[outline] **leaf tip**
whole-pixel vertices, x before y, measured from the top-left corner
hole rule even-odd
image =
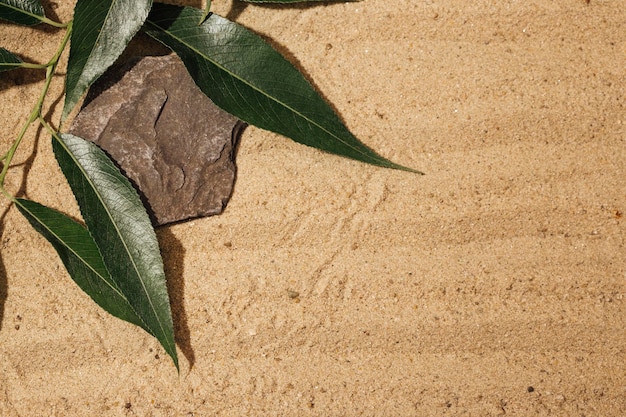
[[[383,163],[376,164],[378,165],[385,168],[393,169],[412,173],[420,175],[425,175],[425,173],[421,171],[408,167],[401,165],[385,159]]]
[[[425,175],[425,173],[423,172],[412,168],[399,165],[393,168],[407,172],[413,173],[419,175]]]
[[[178,358],[176,352],[175,354],[175,351],[173,355],[170,355],[172,359],[178,375],[180,376],[180,368]]]

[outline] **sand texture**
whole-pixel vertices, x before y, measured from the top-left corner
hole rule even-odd
[[[626,0],[529,0],[525,1],[379,0],[308,6],[260,6],[214,0],[214,11],[244,24],[269,40],[309,77],[360,139],[391,160],[426,172],[424,176],[373,167],[323,153],[250,126],[244,133],[237,154],[238,174],[232,199],[222,215],[158,229],[168,276],[181,364],[180,376],[156,340],[146,333],[103,312],[70,279],[53,249],[3,196],[0,203],[0,416],[439,416],[626,416]],[[7,189],[78,217],[78,208],[52,155],[49,134],[31,127],[5,182]],[[36,70],[0,73],[0,153],[4,153],[18,133],[42,86],[42,74]],[[45,62],[53,53],[64,32],[1,24],[0,45],[33,62]],[[61,114],[62,77],[54,81],[45,111],[56,125]],[[74,1],[44,2],[62,21],[70,20]]]

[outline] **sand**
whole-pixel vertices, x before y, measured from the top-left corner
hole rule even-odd
[[[253,127],[246,129],[237,154],[238,176],[232,200],[223,214],[158,230],[169,280],[181,365],[180,376],[158,343],[146,333],[103,312],[70,279],[53,249],[4,198],[0,202],[0,416],[241,416],[245,415],[352,416],[510,415],[527,416],[621,416],[626,414],[626,216],[626,1],[562,1],[368,0],[306,7],[244,5],[214,0],[214,11],[242,23],[268,39],[306,73],[360,139],[390,159],[425,172],[424,176],[373,167],[323,153]],[[7,178],[8,190],[78,216],[77,206],[53,158],[48,135],[31,128]],[[42,86],[38,71],[0,74],[1,154],[17,134]],[[1,24],[0,44],[34,62],[46,62],[64,33]],[[55,124],[60,117],[62,80],[56,79],[46,105]],[[70,20],[73,2],[48,2],[62,21]]]

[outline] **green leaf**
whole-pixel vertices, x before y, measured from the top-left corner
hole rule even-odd
[[[78,0],[74,10],[74,18],[70,44],[70,51],[66,81],[65,100],[62,119],[66,118],[89,86],[99,78],[115,61],[119,57],[145,20],[152,4],[152,0]]]
[[[345,126],[331,108],[297,69],[261,38],[243,27],[212,13],[201,26],[197,24],[203,11],[196,9],[155,3],[144,29],[149,35],[163,43],[179,55],[194,80],[205,94],[226,111],[251,124],[286,136],[298,142],[340,155],[379,166],[414,171],[390,161],[379,155],[359,141]]]
[[[0,47],[0,72],[9,70],[19,68],[23,62],[20,58],[9,51],[5,49]]]
[[[61,134],[53,139],[53,150],[60,166],[79,204],[83,218],[100,252],[112,279],[151,333],[156,337],[173,360],[178,370],[178,364],[170,306],[162,260],[156,235],[143,205],[135,189],[100,148],[88,141],[70,134]]]
[[[45,16],[43,8],[39,0],[0,0],[0,18],[15,23],[29,26],[39,24]]]
[[[147,331],[150,331],[137,315],[128,301],[111,277],[103,261],[95,242],[87,229],[76,221],[57,211],[35,202],[24,199],[16,199],[15,203],[20,212],[24,215],[32,226],[53,245],[73,280],[77,283],[79,287],[106,311],[114,316],[143,328]]]

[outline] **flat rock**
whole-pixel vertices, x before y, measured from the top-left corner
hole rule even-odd
[[[221,213],[229,200],[235,179],[236,167],[234,159],[237,140],[245,124],[217,107],[197,87],[178,57],[168,56],[134,58],[126,64],[111,69],[92,86],[82,108],[71,126],[70,133],[92,141],[105,150],[137,188],[155,224],[159,225]]]

